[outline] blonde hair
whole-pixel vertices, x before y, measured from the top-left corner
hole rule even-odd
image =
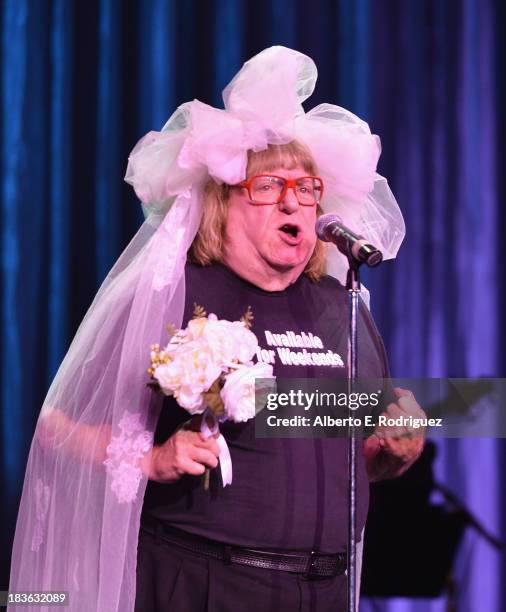
[[[228,212],[228,202],[230,191],[230,186],[225,184],[219,185],[211,178],[205,186],[203,201],[203,217],[196,236],[189,250],[188,257],[190,261],[203,265],[208,265],[214,262],[221,262],[223,258],[225,237],[225,231]],[[248,158],[247,175],[271,171],[279,167],[290,169],[300,164],[309,175],[317,175],[317,168],[308,148],[296,141],[283,145],[269,145],[267,149],[259,152],[248,151]],[[317,239],[315,247],[304,272],[311,280],[318,281],[326,272],[326,249],[324,243]],[[317,212],[318,217],[323,212],[318,205]]]

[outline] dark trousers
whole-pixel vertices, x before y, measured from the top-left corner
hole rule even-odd
[[[137,591],[135,612],[344,612],[346,608],[346,577],[342,575],[334,578],[305,579],[299,575],[281,571],[229,564],[193,553],[171,544],[140,529],[137,563]]]

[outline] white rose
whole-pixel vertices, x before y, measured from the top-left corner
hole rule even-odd
[[[154,370],[153,378],[159,383],[160,387],[164,394],[169,395],[178,387],[182,374],[182,370],[179,364],[172,362],[160,365]]]
[[[186,385],[182,385],[173,393],[179,405],[187,410],[191,415],[203,412],[204,404],[202,394],[202,390]]]
[[[193,341],[179,346],[177,351],[173,355],[173,361],[158,366],[154,373],[154,377],[158,382],[163,392],[168,395],[173,394],[180,405],[191,413],[200,412],[203,407],[202,393],[208,390],[213,383],[221,375],[221,366],[216,363],[213,353],[206,344],[198,341]]]
[[[221,374],[221,365],[216,361],[215,356],[209,346],[203,342],[191,342],[186,345],[186,350],[182,351],[182,356],[177,355],[176,360],[181,362],[185,370],[184,383],[190,385],[199,386],[206,391]]]
[[[262,362],[250,366],[242,367],[233,371],[225,377],[225,384],[221,392],[225,410],[225,417],[230,420],[237,422],[243,422],[255,417],[255,378],[272,378],[273,370],[272,366]]]
[[[221,361],[222,365],[227,365],[231,362],[249,363],[258,349],[258,342],[256,336],[239,321],[232,322],[224,320],[217,320],[215,321],[209,321],[203,331],[203,337],[207,341],[217,360]]]

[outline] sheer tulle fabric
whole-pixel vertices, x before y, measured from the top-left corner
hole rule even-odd
[[[317,69],[310,58],[289,49],[274,46],[248,61],[224,91],[225,110],[217,110],[196,100],[179,107],[161,132],[149,132],[132,150],[126,176],[143,204],[147,219],[105,280],[82,323],[48,393],[41,412],[30,451],[14,544],[10,586],[11,591],[69,590],[69,610],[126,612],[134,609],[138,529],[154,430],[162,401],[146,388],[149,344],[166,341],[165,324],[181,325],[185,298],[184,273],[187,252],[200,224],[202,187],[209,176],[232,185],[246,178],[247,149],[262,150],[269,144],[284,144],[295,138],[309,146],[325,183],[324,212],[338,212],[347,224],[383,250],[385,257],[394,257],[405,233],[402,217],[387,184],[375,171],[380,151],[379,139],[371,134],[368,125],[344,109],[324,104],[305,114],[301,104],[313,91]],[[329,264],[331,273],[343,280],[345,265],[333,249]]]
[[[69,610],[128,611],[134,606],[137,538],[153,431],[157,423],[160,400],[146,386],[150,343],[166,341],[165,322],[181,325],[184,302],[184,268],[187,250],[197,231],[201,216],[199,188],[195,186],[194,191],[177,196],[166,216],[151,214],[107,277],[82,323],[49,391],[38,422],[29,457],[14,543],[10,590],[69,590]]]

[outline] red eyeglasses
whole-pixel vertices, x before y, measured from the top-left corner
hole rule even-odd
[[[249,197],[252,203],[260,205],[270,205],[279,203],[285,198],[288,188],[292,188],[300,205],[309,206],[314,206],[320,203],[323,195],[323,182],[320,177],[312,176],[305,176],[294,179],[288,179],[280,176],[268,174],[259,174],[251,177],[247,180],[240,183],[235,186],[247,189]]]

